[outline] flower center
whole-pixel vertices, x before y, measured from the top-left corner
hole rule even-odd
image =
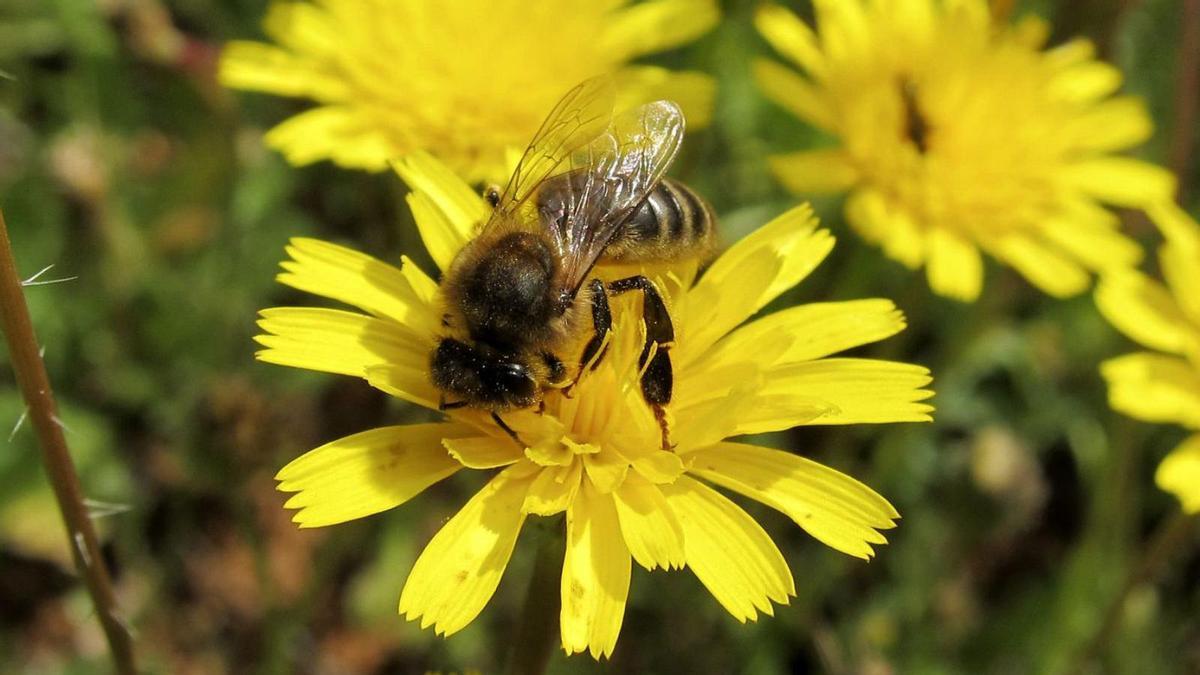
[[[1071,157],[1071,121],[1078,111],[1069,103],[1055,98],[1051,85],[1052,71],[1038,53],[1006,34],[964,36],[955,33],[960,27],[952,21],[948,27],[919,44],[911,42],[903,52],[882,52],[869,69],[858,63],[840,63],[843,74],[829,76],[840,132],[848,153],[863,176],[893,204],[909,212],[917,222],[979,236],[993,236],[1004,231],[1029,226],[1028,211],[1054,207],[1054,172]]]

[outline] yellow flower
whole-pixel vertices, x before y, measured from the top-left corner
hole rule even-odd
[[[633,561],[648,569],[688,567],[734,617],[745,622],[795,594],[790,569],[768,535],[747,513],[711,486],[718,486],[779,509],[822,543],[866,560],[899,515],[885,499],[855,479],[795,454],[724,439],[809,425],[929,421],[929,374],[922,366],[828,355],[885,338],[903,329],[905,320],[890,301],[880,299],[801,305],[741,325],[773,299],[802,280],[832,250],[833,238],[817,226],[808,206],[787,212],[730,248],[695,282],[692,268],[647,269],[667,297],[676,326],[674,398],[668,409],[675,449],[664,452],[656,420],[639,393],[637,360],[645,331],[636,300],[616,297],[609,355],[565,397],[548,393],[545,411],[505,413],[505,419],[530,447],[521,448],[481,411],[454,409],[443,422],[381,428],[334,441],[293,461],[276,476],[301,527],[330,525],[390,509],[461,469],[499,470],[433,538],[416,562],[401,594],[399,612],[444,635],[463,629],[482,609],[498,585],[526,516],[566,513],[567,544],[561,583],[561,640],[568,654],[587,650],[596,658],[612,654],[622,621]],[[261,361],[362,377],[389,394],[435,410],[439,399],[427,372],[439,325],[436,282],[405,258],[399,268],[333,244],[299,238],[290,244],[281,283],[353,305],[366,313],[314,308],[275,308],[262,312]],[[444,270],[488,209],[461,179],[426,153],[401,160],[396,169],[413,190],[408,198],[424,241],[438,266]]]
[[[984,282],[981,250],[1011,266],[1048,294],[1065,297],[1083,291],[1090,283],[1089,272],[1136,264],[1142,254],[1137,244],[1119,232],[1119,219],[1101,205],[1142,206],[1171,197],[1174,179],[1164,168],[1112,154],[1138,144],[1152,133],[1152,123],[1140,99],[1112,95],[1122,81],[1118,69],[1093,59],[1094,47],[1082,38],[1043,51],[1048,28],[1032,17],[1011,26],[996,24],[985,0],[815,0],[819,34],[785,9],[765,5],[756,16],[757,27],[777,51],[804,71],[804,76],[772,60],[756,63],[755,76],[767,96],[807,122],[837,138],[839,146],[772,156],[771,167],[785,187],[797,192],[849,192],[845,217],[865,238],[882,246],[886,254],[914,270],[923,265],[935,293],[963,300],[975,300]]]
[[[1119,411],[1145,421],[1177,423],[1200,433],[1200,298],[1200,225],[1172,203],[1164,202],[1148,210],[1166,237],[1159,259],[1166,286],[1133,269],[1106,274],[1096,290],[1096,304],[1107,319],[1121,332],[1151,350],[1120,356],[1102,364],[1101,371],[1108,383],[1110,406]],[[1171,452],[1158,467],[1155,480],[1160,488],[1177,496],[1188,513],[1200,513],[1200,434],[1196,433]]]
[[[506,152],[522,149],[562,93],[589,76],[610,73],[629,104],[665,97],[680,103],[693,127],[703,125],[709,116],[715,83],[705,74],[630,63],[639,57],[684,44],[709,30],[720,17],[714,0],[653,0],[633,5],[624,0],[579,3],[566,0],[515,1],[323,0],[316,2],[276,0],[264,21],[265,32],[276,44],[231,42],[221,58],[219,78],[226,86],[314,100],[320,105],[287,120],[267,133],[267,142],[298,166],[329,158],[341,166],[381,171],[392,160],[419,149],[429,151],[471,182],[506,178]]]

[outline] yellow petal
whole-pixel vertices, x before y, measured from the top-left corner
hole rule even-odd
[[[862,483],[833,469],[791,453],[738,443],[722,443],[692,455],[692,471],[719,485],[761,502],[784,513],[815,538],[838,551],[864,559],[870,559],[874,554],[871,544],[882,544],[887,542],[877,530],[893,528],[899,515],[888,501]]]
[[[814,361],[783,365],[766,373],[767,382],[754,396],[754,402],[737,420],[737,433],[742,434],[781,430],[801,424],[814,425],[830,425],[919,421],[931,421],[932,406],[920,402],[932,396],[932,392],[923,388],[932,381],[927,368],[909,364],[871,359],[827,358]]]
[[[422,629],[432,625],[436,633],[448,635],[458,631],[472,621],[491,598],[507,565],[525,516],[519,509],[530,479],[513,478],[514,469],[510,468],[500,473],[470,499],[466,505],[440,529],[417,559],[401,593],[398,611],[409,620],[420,619]]]
[[[276,364],[361,377],[365,377],[367,368],[393,363],[422,364],[428,360],[432,344],[396,323],[356,313],[322,308],[273,308],[260,311],[259,327],[269,334],[256,336],[255,340],[267,348],[256,353],[258,360]]]
[[[678,455],[672,452],[655,449],[641,456],[631,460],[631,466],[640,476],[656,484],[669,483],[673,481],[684,472],[684,466]]]
[[[330,55],[335,58],[344,37],[338,33],[339,25],[325,8],[312,3],[304,2],[283,1],[271,3],[263,22],[264,32],[276,42],[296,52],[316,56]]]
[[[1043,50],[1050,35],[1052,29],[1048,22],[1036,16],[1026,15],[1020,17],[1013,22],[1010,35],[1015,42],[1032,50]],[[993,10],[993,17],[998,16]]]
[[[1197,291],[1200,287],[1200,242],[1190,247],[1183,242],[1169,241],[1160,249],[1160,268],[1182,312],[1190,319],[1194,326],[1200,326],[1200,295]],[[1196,345],[1200,348],[1200,328],[1193,328],[1193,335]]]
[[[525,449],[524,453],[526,457],[536,464],[549,467],[556,466],[568,466],[575,461],[575,454],[558,439],[553,437],[540,440]]]
[[[292,461],[277,473],[278,489],[284,492],[297,492],[286,503],[286,508],[299,509],[292,520],[304,527],[319,527],[348,521],[383,511],[402,504],[431,485],[453,474],[462,467],[442,449],[442,438],[458,438],[473,432],[467,427],[456,424],[424,424],[379,428],[342,438],[315,449]]]
[[[938,26],[940,17],[936,14],[934,4],[928,0],[909,0],[905,2],[894,2],[879,6],[879,10],[886,16],[889,23],[895,26],[898,34],[908,34],[916,45],[928,42],[931,34]],[[936,10],[939,14],[941,10],[939,5]]]
[[[306,57],[296,55],[272,45],[254,42],[233,41],[227,44],[222,53],[218,67],[218,77],[221,84],[231,88],[265,92],[285,96],[313,98],[319,100],[336,100],[344,98],[347,94],[345,82],[327,72],[316,62]]]
[[[1148,139],[1153,134],[1153,123],[1142,99],[1132,96],[1122,96],[1100,102],[1081,115],[1077,121],[1077,129],[1075,143],[1078,148],[1103,152],[1113,152],[1137,145]]]
[[[511,439],[492,436],[473,436],[459,439],[444,439],[443,445],[449,454],[462,465],[472,469],[489,469],[501,467],[521,460],[524,456],[522,450]]]
[[[787,67],[772,60],[759,58],[753,62],[753,72],[756,82],[766,97],[801,119],[822,130],[831,131],[836,128],[836,122],[830,102],[818,87]]]
[[[404,261],[401,270],[354,250],[315,239],[293,238],[286,250],[293,259],[280,264],[285,271],[276,277],[279,282],[301,290],[350,304],[377,316],[389,318],[405,326],[417,334],[432,337],[440,321],[430,304],[437,285],[408,260]]]
[[[903,315],[889,299],[865,299],[861,300],[800,305],[769,314],[738,329],[720,342],[686,377],[704,378],[705,371],[729,364],[737,364],[740,368],[746,360],[765,366],[812,360],[887,338],[903,330],[906,324]],[[778,344],[784,346],[776,356],[765,346]]]
[[[741,419],[752,415],[759,417],[772,414],[763,410],[769,402],[762,401],[758,394],[764,380],[754,365],[744,363],[731,366],[726,372],[705,370],[703,378],[688,379],[678,382],[670,410],[676,422],[671,426],[671,441],[676,444],[675,453],[681,456],[737,434]],[[777,412],[795,417],[799,414],[794,405],[782,405]],[[828,412],[828,406],[823,404],[820,409],[811,412],[805,422]]]
[[[295,115],[270,130],[265,137],[267,144],[279,151],[293,165],[302,166],[328,158],[342,167],[379,171],[386,169],[388,161],[406,150],[397,147],[371,117],[358,109],[346,106],[326,105]]]
[[[859,174],[846,153],[841,148],[812,150],[768,157],[770,167],[784,187],[795,193],[836,193],[844,191],[853,186],[859,179]]]
[[[1044,219],[1041,223],[1043,237],[1091,269],[1102,272],[1135,266],[1140,262],[1142,254],[1141,246],[1115,228],[1103,223],[1090,222],[1073,215],[1062,214]]]
[[[657,486],[637,474],[631,474],[613,494],[622,534],[633,559],[650,571],[659,567],[666,569],[682,568],[684,564],[683,531],[671,507]]]
[[[1160,249],[1160,262],[1163,274],[1179,306],[1192,321],[1200,325],[1200,295],[1195,289],[1200,288],[1200,238],[1200,225],[1173,202],[1162,202],[1148,209],[1147,213],[1162,231],[1168,242]]]
[[[479,226],[489,216],[489,210],[482,197],[445,165],[427,152],[419,151],[410,154],[393,163],[393,168],[412,191],[408,197],[422,240],[439,269],[445,270],[461,248],[474,234]]]
[[[680,363],[686,363],[780,294],[799,283],[828,255],[834,244],[833,238],[827,231],[818,229],[810,206],[802,205],[788,211],[739,241],[716,260],[686,297],[686,309],[679,339]],[[732,296],[729,289],[737,289],[737,296]]]
[[[619,70],[614,76],[620,94],[617,109],[628,109],[650,101],[666,99],[677,103],[683,111],[688,131],[702,129],[710,124],[716,89],[716,82],[710,75],[697,71],[678,71],[650,65],[629,65]]]
[[[601,48],[608,53],[614,61],[624,61],[683,45],[711,30],[720,19],[720,10],[714,0],[650,0],[619,9],[611,15],[599,38]]]
[[[765,531],[747,514],[734,503],[698,481],[682,476],[674,483],[660,488],[678,518],[683,532],[686,563],[718,602],[739,621],[756,620],[759,611],[773,616],[772,601],[784,605],[795,592],[794,582],[784,558]]]
[[[1095,296],[1096,303],[1101,312],[1112,325],[1130,338],[1147,347],[1171,353],[1184,354],[1195,342],[1196,337],[1189,328],[1187,319],[1173,298],[1160,283],[1135,270],[1128,270],[1105,276],[1098,285]]]
[[[1045,292],[1056,297],[1068,297],[1079,293],[1087,288],[1091,280],[1087,272],[1076,262],[1025,235],[1017,234],[1006,237],[992,246],[991,252],[1021,273],[1025,278]]]
[[[1131,158],[1110,156],[1089,158],[1072,163],[1060,169],[1063,178],[1069,185],[1105,202],[1119,206],[1142,207],[1173,198],[1176,184],[1174,176],[1164,168]]]
[[[548,516],[563,512],[569,507],[578,492],[581,483],[582,463],[577,461],[564,466],[546,467],[539,471],[527,493],[521,509],[526,513]]]
[[[853,192],[846,202],[845,211],[847,220],[864,238],[880,244],[888,256],[911,269],[917,269],[925,259],[926,245],[924,234],[910,215],[904,210],[891,206],[883,196],[875,190],[860,189]]]
[[[826,64],[815,34],[812,29],[788,9],[772,4],[761,4],[755,12],[754,23],[759,32],[774,49],[816,78],[824,77]]]
[[[1073,65],[1058,72],[1048,84],[1049,93],[1062,100],[1076,102],[1086,102],[1098,100],[1111,94],[1119,88],[1122,78],[1120,70],[1109,64],[1100,61],[1090,60]]]
[[[1170,453],[1160,464],[1155,475],[1155,481],[1159,488],[1174,495],[1180,500],[1184,511],[1191,514],[1200,513],[1200,435],[1193,435]]]
[[[568,655],[588,650],[595,659],[611,656],[619,634],[630,583],[631,567],[630,554],[622,537],[612,496],[598,494],[585,480],[583,486],[567,511],[567,543],[561,583],[561,600],[560,623],[562,645]]]
[[[940,295],[967,302],[976,300],[982,288],[983,276],[983,265],[980,253],[976,246],[958,234],[942,228],[933,228],[928,231],[927,246],[927,275],[931,290]]]
[[[629,471],[629,460],[612,448],[603,448],[600,452],[582,455],[582,459],[590,482],[601,493],[607,494],[617,489],[625,479]]]
[[[1056,69],[1064,69],[1074,65],[1085,63],[1094,59],[1096,55],[1096,49],[1094,43],[1085,38],[1073,38],[1044,51],[1042,56],[1046,63]]]
[[[1167,199],[1155,203],[1146,209],[1147,213],[1169,241],[1184,244],[1186,248],[1200,247],[1200,225],[1186,212],[1174,203],[1173,199]]]
[[[429,368],[425,365],[404,364],[399,363],[367,367],[365,377],[370,385],[388,394],[430,409],[437,409],[440,394],[430,381]]]
[[[1146,352],[1141,352],[1114,358],[1101,364],[1101,372],[1108,383],[1110,404],[1114,409],[1141,420],[1156,422],[1175,422],[1191,428],[1200,428],[1200,374],[1190,362],[1181,358]]]
[[[813,3],[823,51],[830,62],[847,61],[858,61],[867,56],[873,47],[871,29],[867,19],[864,2],[846,2],[842,0],[814,0]]]

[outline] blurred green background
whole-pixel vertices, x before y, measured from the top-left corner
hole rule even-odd
[[[287,238],[300,235],[331,239],[394,261],[404,251],[423,260],[397,177],[339,170],[328,163],[294,170],[261,143],[264,130],[307,104],[222,90],[214,81],[215,60],[226,39],[259,37],[266,0],[3,0],[0,4],[0,198],[24,277],[52,264],[44,278],[78,277],[27,291],[46,362],[146,673],[395,673],[499,669],[514,631],[535,548],[526,533],[494,600],[468,629],[446,641],[403,621],[394,610],[400,587],[419,549],[482,479],[462,476],[391,512],[338,527],[301,532],[291,522],[271,477],[286,461],[334,437],[422,415],[355,380],[255,363],[255,312],[262,307],[313,301],[272,281]],[[635,571],[624,630],[611,663],[555,654],[551,672],[842,673],[1058,673],[1200,673],[1200,539],[1189,529],[1151,583],[1132,588],[1117,630],[1102,634],[1106,612],[1155,532],[1177,515],[1178,504],[1152,486],[1153,467],[1184,433],[1132,421],[1109,411],[1097,363],[1133,348],[1099,317],[1088,294],[1063,303],[1038,294],[1011,271],[990,264],[984,299],[970,306],[938,298],[915,276],[845,230],[838,200],[819,200],[817,210],[840,239],[830,260],[782,303],[890,296],[910,317],[907,331],[863,353],[925,364],[935,371],[937,421],[931,425],[804,429],[759,440],[810,456],[862,479],[892,500],[904,517],[872,564],[824,548],[777,513],[743,502],[777,540],[796,576],[799,596],[772,618],[741,626],[723,611],[691,574]],[[71,571],[63,530],[28,426],[9,434],[23,410],[5,356],[0,379],[0,673],[93,673],[110,668],[88,598]],[[674,173],[711,198],[730,241],[795,202],[769,178],[765,155],[821,141],[757,92],[748,74],[750,59],[768,51],[750,22],[754,1],[733,1],[715,32],[658,62],[704,69],[720,79],[713,127],[690,136]],[[1164,164],[1169,160],[1182,0],[1052,0],[1017,5],[1055,21],[1057,35],[1086,34],[1128,75],[1126,89],[1147,98],[1160,130],[1141,156]],[[1150,247],[1157,244],[1152,227],[1134,213],[1126,225]],[[1080,658],[1100,635],[1094,659]],[[1197,175],[1180,177],[1195,195]]]

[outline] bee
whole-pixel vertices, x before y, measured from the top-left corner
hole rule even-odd
[[[503,191],[492,189],[486,195],[493,208],[489,218],[452,261],[441,281],[444,331],[431,355],[431,381],[442,393],[441,409],[471,407],[490,411],[494,421],[521,445],[518,435],[499,417],[502,412],[543,406],[546,392],[571,386],[588,368],[594,369],[607,352],[605,337],[613,325],[608,296],[640,291],[646,338],[639,360],[641,393],[659,421],[664,449],[671,448],[664,409],[672,397],[673,379],[670,350],[676,336],[662,293],[643,274],[606,282],[592,275],[596,264],[704,259],[715,246],[714,217],[710,206],[689,188],[663,176],[678,152],[686,124],[677,103],[659,100],[614,116],[614,90],[608,78],[592,78],[571,89],[553,109],[532,140]]]

